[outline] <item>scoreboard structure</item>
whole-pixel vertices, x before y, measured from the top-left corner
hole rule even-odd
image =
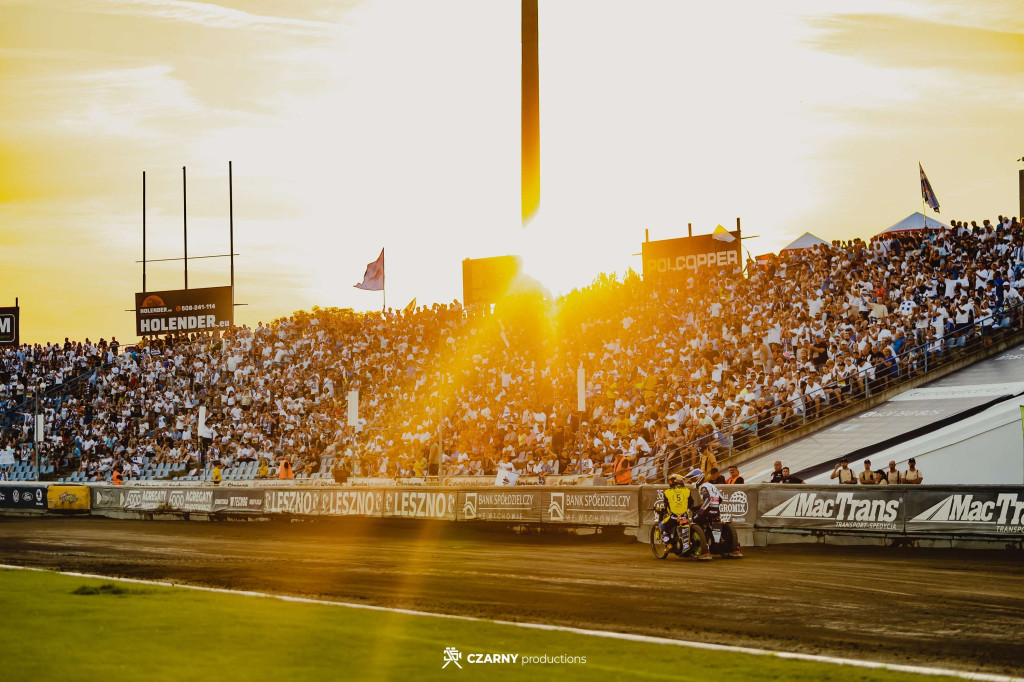
[[[496,303],[507,295],[514,280],[520,275],[522,266],[521,257],[507,255],[493,257],[463,260],[463,300],[466,305],[487,305]]]

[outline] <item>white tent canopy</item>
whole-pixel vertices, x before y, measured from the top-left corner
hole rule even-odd
[[[807,249],[819,245],[828,245],[828,242],[814,235],[809,232],[805,232],[804,234],[792,242],[781,250],[780,253],[784,251],[791,251]]]
[[[951,227],[933,218],[927,218],[920,212],[916,212],[879,233],[879,235],[884,234],[898,233],[926,229],[933,230],[944,229],[951,230]]]

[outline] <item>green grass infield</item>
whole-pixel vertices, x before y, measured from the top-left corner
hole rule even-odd
[[[70,679],[77,680],[432,680],[485,679],[491,682],[506,680],[701,679],[724,680],[938,680],[947,678],[658,644],[617,640],[569,632],[534,630],[507,625],[386,612],[74,577],[52,573],[0,569],[0,636],[4,680]],[[484,662],[486,654],[506,656],[505,662]],[[448,647],[460,654],[444,667]]]

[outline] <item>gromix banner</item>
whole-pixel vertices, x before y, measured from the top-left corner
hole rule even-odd
[[[136,335],[143,336],[181,332],[194,332],[230,328],[233,324],[232,288],[228,286],[207,288],[135,293],[136,315]]]

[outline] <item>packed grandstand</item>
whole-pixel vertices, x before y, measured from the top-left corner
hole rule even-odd
[[[1023,328],[1024,230],[1017,219],[999,217],[995,224],[952,222],[952,229],[913,230],[783,251],[780,256],[729,271],[691,273],[654,283],[631,272],[623,278],[602,275],[590,286],[554,300],[519,295],[489,308],[466,309],[460,303],[371,313],[315,308],[275,322],[211,333],[149,338],[127,348],[107,340],[26,345],[0,353],[0,462],[0,478],[35,479],[34,456],[43,479],[88,481],[173,479],[210,480],[215,468],[226,480],[286,476],[344,481],[352,477],[432,480],[473,475],[506,482],[545,482],[572,475],[649,483],[691,466],[707,453],[726,459],[911,377],[922,375],[966,351]],[[357,424],[347,420],[347,396],[355,388],[359,393]],[[577,371],[585,371],[586,411],[577,410]],[[45,439],[32,450],[34,413],[43,415]],[[200,407],[205,408],[206,426],[200,433]]]

